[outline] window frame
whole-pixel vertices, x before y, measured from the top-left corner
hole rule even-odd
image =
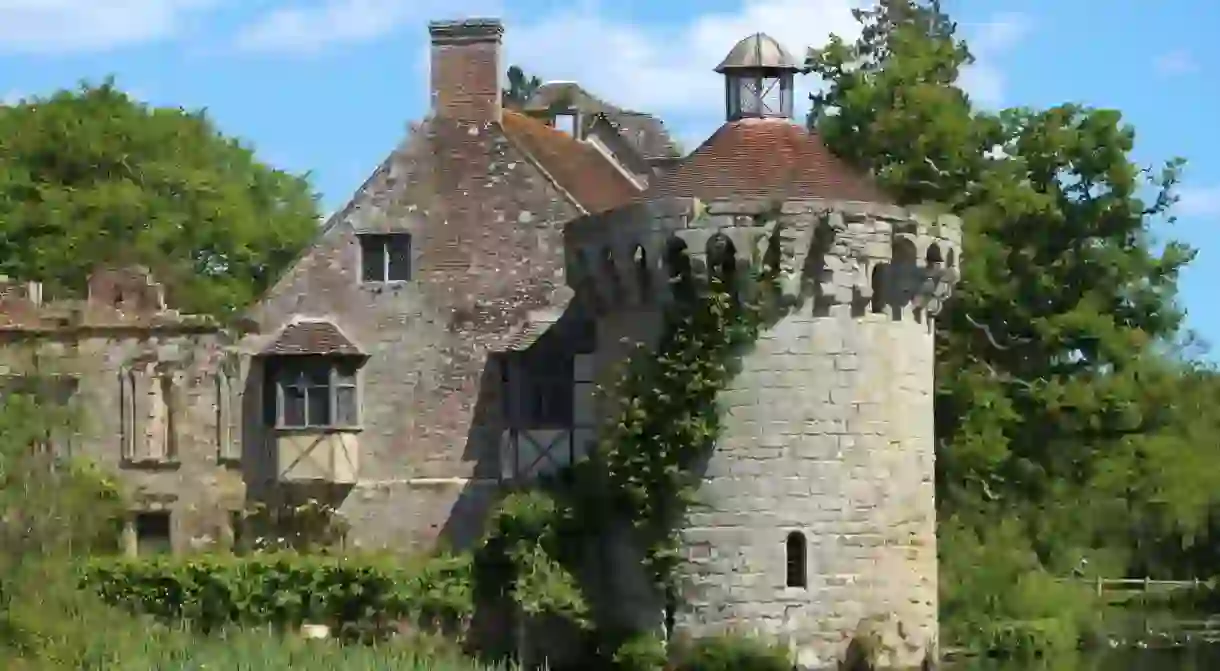
[[[273,357],[268,362],[265,384],[271,387],[270,399],[274,403],[273,429],[287,431],[354,430],[361,428],[362,415],[361,402],[361,379],[362,357],[327,355],[294,355]],[[293,388],[301,392],[300,422],[288,422],[288,397]],[[314,394],[325,394],[325,421],[314,421]],[[344,418],[340,403],[341,390],[347,390],[350,395],[350,417]]]
[[[413,240],[410,232],[397,231],[393,232],[373,232],[356,234],[359,247],[359,282],[363,284],[380,285],[410,282],[413,278]],[[380,269],[376,277],[369,278],[370,261],[369,256],[374,249],[380,261]],[[395,267],[402,273],[394,273]],[[397,257],[400,264],[394,263]],[[401,256],[395,256],[397,251]]]

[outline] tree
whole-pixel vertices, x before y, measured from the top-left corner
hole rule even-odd
[[[514,109],[521,109],[529,99],[543,84],[542,80],[535,76],[527,76],[520,66],[513,65],[508,68],[507,75],[509,86],[502,90],[502,99],[505,106]]]
[[[49,294],[70,295],[83,291],[88,274],[99,264],[137,263],[148,266],[165,285],[170,303],[181,310],[226,315],[244,306],[266,289],[314,236],[319,222],[317,203],[306,178],[276,170],[257,160],[250,148],[219,133],[205,113],[152,107],[133,101],[108,80],[99,86],[90,85],[0,108],[0,275],[44,282]]]
[[[991,113],[977,110],[957,84],[961,68],[973,57],[936,1],[883,0],[873,9],[856,11],[863,35],[851,45],[837,39],[809,54],[809,66],[828,86],[813,98],[809,122],[835,152],[872,174],[902,203],[938,202],[964,218],[964,281],[937,325],[938,502],[942,523],[957,529],[942,549],[954,553],[956,540],[971,537],[985,544],[1001,518],[1013,521],[1023,532],[1039,565],[1061,575],[1089,554],[1114,574],[1147,565],[1146,547],[1200,528],[1206,521],[1220,477],[1200,465],[1220,456],[1220,448],[1200,438],[1220,425],[1191,399],[1214,397],[1217,381],[1212,372],[1168,355],[1183,338],[1183,314],[1176,301],[1176,280],[1195,252],[1172,240],[1158,248],[1150,231],[1155,222],[1170,222],[1181,161],[1174,159],[1155,171],[1138,167],[1129,158],[1136,135],[1117,112],[1067,104],[1041,110],[1020,108]]]

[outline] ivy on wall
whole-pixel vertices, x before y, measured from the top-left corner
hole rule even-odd
[[[523,613],[572,615],[586,625],[587,605],[568,567],[580,566],[586,550],[616,522],[629,521],[644,546],[644,561],[657,588],[672,594],[680,561],[680,528],[702,476],[694,466],[709,456],[723,428],[717,398],[731,381],[741,352],[755,342],[765,325],[784,311],[776,281],[780,275],[778,247],[779,233],[777,225],[768,236],[768,250],[763,259],[751,259],[747,277],[738,276],[733,256],[708,259],[706,282],[695,283],[688,278],[665,314],[661,338],[653,349],[639,344],[607,395],[612,412],[604,425],[594,454],[533,489],[508,495],[495,513],[487,536],[477,552],[486,564],[501,567],[501,572],[488,582],[504,585]],[[775,220],[774,212],[758,217],[764,227]]]

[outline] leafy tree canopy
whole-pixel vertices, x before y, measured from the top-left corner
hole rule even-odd
[[[0,107],[0,273],[16,278],[42,281],[55,296],[82,292],[88,275],[99,264],[139,263],[149,267],[165,286],[170,303],[182,310],[225,315],[243,307],[262,292],[314,236],[320,216],[307,177],[291,175],[260,162],[249,147],[220,133],[205,113],[153,107],[132,100],[110,81]]]
[[[809,121],[834,151],[874,175],[901,203],[939,202],[961,215],[965,225],[963,282],[938,324],[938,494],[942,520],[986,534],[998,515],[1015,518],[1043,566],[1065,572],[1083,555],[1108,556],[1110,575],[1149,568],[1151,548],[1178,541],[1201,529],[1220,489],[1220,474],[1200,466],[1220,456],[1215,439],[1220,420],[1200,410],[1199,399],[1214,399],[1220,384],[1212,370],[1172,355],[1185,335],[1176,293],[1178,276],[1195,252],[1179,242],[1153,240],[1153,226],[1170,222],[1182,161],[1175,159],[1156,169],[1142,168],[1129,159],[1136,135],[1117,111],[1067,104],[1045,109],[980,110],[957,85],[961,68],[973,60],[968,47],[935,0],[882,0],[873,8],[855,12],[863,33],[853,44],[836,39],[809,54],[809,65],[828,85],[813,97]]]
[[[536,76],[527,75],[521,67],[514,65],[508,68],[507,72],[508,88],[502,89],[502,100],[504,105],[512,109],[521,109],[529,99],[543,84],[542,80]]]

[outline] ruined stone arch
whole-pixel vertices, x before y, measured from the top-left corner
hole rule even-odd
[[[666,242],[664,263],[672,290],[676,298],[686,298],[693,297],[694,287],[693,267],[687,243],[681,238],[677,236],[671,236]]]
[[[912,300],[920,282],[920,268],[919,255],[915,241],[908,235],[895,236],[893,243],[892,258],[888,280],[889,303],[894,320],[901,319],[905,309]]]
[[[634,275],[635,288],[641,305],[651,302],[652,278],[648,255],[643,245],[637,243],[632,246],[631,259]]]
[[[615,253],[611,246],[607,246],[602,249],[601,256],[601,276],[607,287],[606,291],[609,299],[613,304],[622,303],[624,289]]]
[[[709,278],[715,278],[721,280],[729,288],[734,287],[737,276],[737,249],[731,238],[722,232],[717,232],[708,238],[705,248],[705,254]]]
[[[936,242],[932,242],[928,246],[924,257],[927,267],[932,268],[945,263],[945,258],[940,246]]]

